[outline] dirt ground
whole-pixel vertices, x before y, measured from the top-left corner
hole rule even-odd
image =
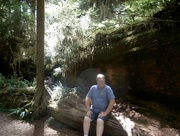
[[[33,123],[29,123],[25,121],[19,120],[12,118],[7,115],[3,113],[0,113],[0,136],[78,136],[82,135],[78,132],[74,130],[70,129],[51,118],[45,118],[37,121]]]
[[[49,118],[47,117],[40,120],[34,121],[36,122],[31,123],[13,118],[9,117],[8,115],[4,113],[0,113],[0,136],[82,136],[82,132],[79,132],[75,130],[71,129],[66,126],[55,120],[51,117]],[[153,120],[149,120],[145,122],[149,122],[147,126],[142,125],[143,123],[138,124],[136,121],[136,128],[132,131],[134,131],[132,135],[132,133],[128,134],[128,136],[139,136],[139,134],[142,136],[180,136],[180,132],[179,130],[168,127],[163,127],[158,124]],[[124,126],[126,123],[125,129],[128,133],[128,125],[129,123],[127,119],[124,123]],[[143,118],[138,120],[141,121],[143,119],[147,120],[143,117],[140,118]],[[139,131],[143,131],[143,133],[136,133]],[[121,121],[123,121],[122,118]]]

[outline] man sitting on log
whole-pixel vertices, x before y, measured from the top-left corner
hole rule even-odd
[[[93,85],[90,89],[86,97],[85,102],[87,113],[85,117],[84,118],[83,126],[84,132],[84,136],[88,136],[91,121],[96,120],[97,120],[96,131],[96,136],[102,136],[104,129],[104,121],[106,121],[112,109],[115,102],[115,97],[111,87],[105,84],[105,76],[102,74],[98,74],[96,78],[97,81],[97,85]]]

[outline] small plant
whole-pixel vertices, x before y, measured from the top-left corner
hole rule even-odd
[[[10,111],[6,108],[5,104],[4,104],[0,102],[0,112],[7,112]]]
[[[28,81],[21,78],[16,78],[12,76],[8,79],[7,78],[7,82],[6,85],[9,86],[16,88],[21,88],[28,87],[28,83],[30,83]]]
[[[13,90],[18,90],[20,88],[27,88],[25,87],[36,85],[36,81],[35,78],[33,82],[28,82],[30,81],[20,78],[16,78],[12,76],[8,78],[4,77],[1,73],[0,75],[0,91],[6,91],[8,93],[7,96],[7,97],[6,101],[11,101],[11,102],[15,100],[20,99],[20,97],[18,96],[19,98],[16,98],[12,100]],[[6,108],[5,104],[4,103],[0,103],[0,112],[4,112],[9,113],[9,115],[17,116],[21,119],[27,118],[31,115],[32,111],[31,113],[27,108],[24,107],[20,108],[10,109]],[[26,94],[22,93],[20,93],[24,96],[24,100],[23,98],[22,102],[25,103],[29,102],[29,98],[27,98]],[[10,96],[12,97],[8,97],[8,95]],[[8,99],[9,98],[11,99]]]
[[[36,78],[34,78],[31,84],[32,87],[36,87],[37,83],[37,82]]]
[[[17,116],[17,114],[20,118],[21,119],[25,118],[28,114],[28,112],[26,108],[24,112],[23,110],[19,108],[15,109],[8,109],[5,104],[4,104],[0,102],[0,112],[7,113],[9,113],[7,114],[11,116],[11,115],[15,116],[13,115]]]
[[[64,89],[60,81],[54,84],[56,85],[53,85],[53,89],[52,100],[56,100],[55,101],[60,99],[62,96],[63,89]]]
[[[36,85],[36,82],[34,78],[34,81],[32,83],[25,79],[23,79],[20,77],[21,78],[16,78],[12,76],[9,78],[4,77],[0,72],[0,89],[7,87],[10,88],[24,88],[29,86]]]
[[[6,84],[6,79],[0,72],[0,88],[3,88]]]
[[[9,112],[10,112],[9,114],[10,116],[14,115],[12,116],[17,116],[21,119],[25,119],[29,117],[29,116],[33,113],[28,110],[29,109],[23,108],[17,108],[15,109],[10,109]]]

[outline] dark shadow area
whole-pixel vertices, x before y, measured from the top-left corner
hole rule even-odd
[[[83,133],[70,127],[69,127],[65,124],[61,122],[60,122],[52,117],[49,117],[46,121],[46,122],[48,126],[48,127],[52,128],[52,129],[57,131],[58,135],[59,136],[63,135],[60,133],[63,132],[65,136],[66,134],[69,135],[67,134],[72,133],[76,136],[80,136],[84,134]]]
[[[157,32],[157,42],[155,46],[148,49],[144,49],[144,50],[132,53],[126,55],[125,61],[127,72],[128,80],[129,78],[130,87],[127,92],[127,97],[128,97],[126,101],[137,107],[136,111],[146,116],[156,120],[160,121],[162,127],[167,125],[180,130],[180,120],[178,115],[180,114],[180,107],[179,102],[180,104],[179,83],[179,60],[180,56],[179,47],[179,41],[174,42],[174,35],[178,35],[180,28],[174,29],[165,27]],[[165,37],[167,37],[167,32],[171,35],[167,41]]]
[[[180,120],[178,115],[180,114],[179,105],[179,99],[174,98],[170,98],[166,96],[165,97],[161,96],[157,96],[155,100],[154,96],[152,99],[147,98],[145,94],[143,99],[142,96],[143,98],[143,94],[141,94],[142,97],[139,97],[139,96],[135,98],[135,96],[131,102],[130,102],[132,105],[137,107],[135,110],[135,111],[145,115],[146,116],[156,120],[160,121],[162,127],[166,126],[167,125],[177,129],[180,129]],[[149,96],[151,96],[150,94]]]
[[[136,101],[140,102],[140,101],[145,105],[141,105],[141,106],[137,104],[132,105],[132,103],[126,102],[117,103],[116,107],[115,105],[115,110],[114,114],[117,119],[118,119],[120,123],[128,134],[128,135],[132,135],[134,136],[138,135],[147,136],[158,136],[163,135],[163,136],[167,134],[169,136],[171,135],[174,136],[179,134],[179,129],[175,129],[173,128],[166,122],[161,119],[162,117],[165,121],[164,116],[166,117],[167,111],[156,111],[157,116],[153,114],[154,110],[152,110],[151,107],[148,108],[149,105],[156,106],[154,103],[147,104],[149,103],[139,100]],[[163,117],[162,112],[165,112]],[[164,108],[162,107],[161,107],[162,109]]]

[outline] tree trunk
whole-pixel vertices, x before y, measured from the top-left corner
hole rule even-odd
[[[33,111],[33,117],[37,117],[45,111],[47,105],[46,100],[46,95],[44,89],[45,91],[44,82],[44,0],[37,0],[37,48],[36,52],[37,56],[36,65],[36,73],[37,85],[36,92],[32,101],[31,104],[30,110]]]

